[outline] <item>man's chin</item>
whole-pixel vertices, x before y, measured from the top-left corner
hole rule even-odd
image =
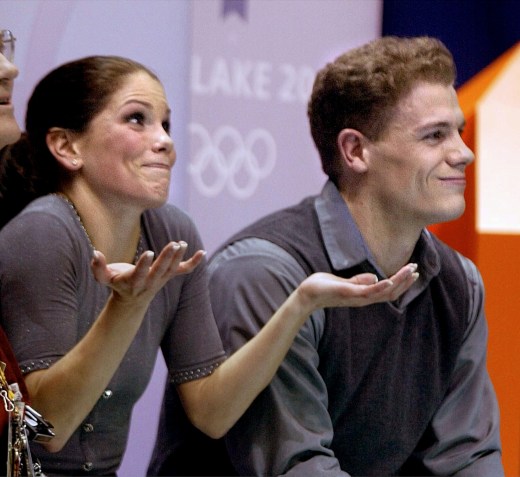
[[[461,205],[442,212],[432,221],[430,225],[449,222],[456,220],[461,217],[464,213],[465,209],[465,203],[461,204]]]

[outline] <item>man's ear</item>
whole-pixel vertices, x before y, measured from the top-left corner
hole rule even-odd
[[[341,157],[347,168],[357,173],[364,173],[367,169],[367,160],[364,146],[367,139],[362,133],[354,129],[347,128],[340,131],[337,140],[338,149]]]
[[[76,171],[81,168],[83,163],[74,140],[74,133],[66,129],[62,128],[54,127],[47,132],[46,139],[47,146],[50,151],[62,166],[68,170],[72,171]]]

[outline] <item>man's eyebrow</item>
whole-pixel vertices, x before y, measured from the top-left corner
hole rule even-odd
[[[450,121],[446,121],[440,120],[442,121],[434,121],[425,123],[417,126],[416,130],[419,131],[435,128],[450,128],[454,124]],[[466,125],[466,121],[467,120],[463,119],[459,122],[454,122],[458,130],[463,130]]]

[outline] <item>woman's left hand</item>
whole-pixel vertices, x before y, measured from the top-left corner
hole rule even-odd
[[[331,307],[359,307],[381,302],[394,301],[406,291],[418,278],[417,265],[413,263],[409,263],[401,268],[398,272],[388,279],[378,281],[377,276],[370,273],[363,273],[346,279],[338,277],[328,273],[315,273],[306,278],[299,286],[296,291],[303,305],[311,312],[318,308]]]

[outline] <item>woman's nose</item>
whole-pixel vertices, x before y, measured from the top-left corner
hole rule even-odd
[[[161,134],[157,137],[156,141],[154,142],[153,149],[156,152],[163,152],[161,151],[168,152],[168,153],[172,151],[174,146],[173,145],[173,141],[169,135],[164,132],[164,129]]]

